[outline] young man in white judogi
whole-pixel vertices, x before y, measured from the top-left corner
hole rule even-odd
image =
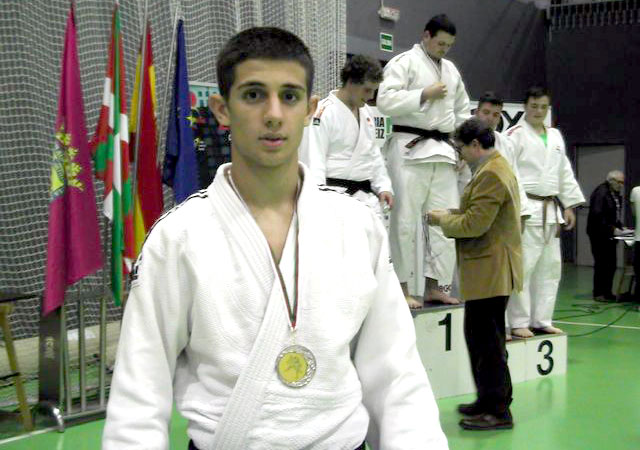
[[[531,214],[529,210],[529,202],[520,179],[518,167],[513,145],[508,137],[504,134],[496,131],[500,121],[503,108],[503,101],[492,92],[488,90],[478,101],[478,105],[475,112],[475,116],[484,121],[493,131],[495,142],[494,146],[498,151],[507,161],[511,167],[517,181],[519,193],[520,205],[521,226],[524,227],[524,222]],[[505,318],[506,328],[509,329],[508,320],[505,313]],[[511,340],[511,334],[507,331],[506,340]]]
[[[387,143],[388,165],[394,188],[396,204],[390,221],[390,242],[394,265],[408,302],[413,307],[419,307],[423,304],[409,295],[407,283],[415,266],[416,246],[423,244],[416,241],[416,229],[423,214],[432,209],[458,208],[460,197],[457,185],[456,166],[458,159],[455,151],[448,141],[450,133],[470,115],[469,98],[459,72],[452,62],[444,58],[455,41],[456,28],[444,14],[432,18],[427,24],[420,43],[414,45],[412,49],[394,57],[384,68],[384,78],[378,93],[377,106],[380,111],[393,119],[393,133]],[[426,279],[423,300],[434,300],[446,303],[459,303],[448,295],[455,268],[455,241],[445,237],[440,228],[428,226],[428,245],[424,257],[424,275]]]
[[[382,78],[382,68],[377,60],[363,55],[355,55],[346,63],[341,72],[341,88],[330,92],[328,97],[319,102],[311,124],[304,129],[306,135],[300,148],[300,160],[308,165],[312,178],[317,184],[355,197],[371,207],[382,220],[381,202],[389,209],[393,207],[393,190],[380,149],[375,141],[375,126],[373,113],[366,102],[372,98]]]
[[[528,196],[531,215],[525,222],[522,242],[524,279],[522,291],[512,295],[508,303],[507,314],[512,335],[524,338],[533,336],[532,329],[551,334],[562,333],[560,329],[552,326],[552,318],[561,272],[561,257],[559,233],[559,224],[564,223],[567,231],[575,226],[574,208],[585,201],[566,154],[565,144],[559,130],[545,127],[544,121],[549,109],[550,96],[545,89],[534,87],[527,92],[525,103],[525,120],[508,130],[506,134],[512,141],[522,184]],[[562,205],[564,212],[560,213],[558,202]]]
[[[386,234],[381,223],[366,206],[344,195],[319,190],[304,165],[299,164],[297,151],[305,124],[309,122],[316,106],[312,96],[313,62],[306,46],[294,34],[275,28],[252,28],[233,36],[218,55],[217,70],[221,96],[212,96],[210,106],[220,123],[230,127],[232,137],[232,163],[221,166],[213,183],[164,215],[152,228],[139,257],[123,321],[103,436],[103,449],[169,448],[168,426],[173,404],[189,422],[190,449],[364,449],[364,438],[373,449],[447,449],[447,442],[439,423],[437,406],[415,345],[414,327],[388,255]]]
[[[514,152],[513,145],[508,137],[496,130],[500,122],[503,106],[503,100],[497,96],[495,93],[488,91],[478,100],[478,105],[475,112],[475,116],[484,121],[493,131],[495,142],[494,146],[510,165],[518,183],[520,198],[520,213],[522,218],[526,220],[530,215],[528,208],[529,203],[520,178],[517,161]]]

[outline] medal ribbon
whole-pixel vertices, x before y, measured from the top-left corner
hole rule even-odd
[[[299,274],[298,268],[299,266],[299,224],[297,212],[297,202],[299,197],[301,186],[300,179],[298,181],[296,196],[296,200],[293,213],[295,220],[295,248],[294,271],[294,278],[295,280],[293,288],[294,292],[292,305],[289,297],[281,270],[276,262],[276,258],[272,248],[268,245],[273,266],[280,282],[287,311],[287,315],[290,326],[292,332],[295,332],[296,328],[298,311]],[[225,176],[235,193],[250,213],[251,213],[249,208],[244,201],[233,181],[230,170],[225,170]]]
[[[298,295],[299,289],[298,285],[299,281],[298,269],[299,265],[299,251],[298,232],[299,226],[297,213],[294,208],[295,226],[295,247],[294,278],[295,280],[293,288],[294,293],[293,298],[293,304],[291,303],[283,276],[278,264],[276,264],[276,259],[274,253],[270,246],[270,250],[274,265],[277,274],[280,282],[287,310],[289,323],[292,331],[295,331],[296,327],[298,311]]]

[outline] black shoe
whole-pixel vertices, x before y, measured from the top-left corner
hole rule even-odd
[[[495,430],[512,429],[514,425],[511,415],[509,414],[504,417],[498,417],[492,414],[481,414],[481,415],[463,419],[458,423],[463,429],[470,430]]]
[[[459,413],[468,416],[475,416],[484,413],[484,411],[479,404],[476,400],[476,402],[464,404],[459,404],[457,408]]]

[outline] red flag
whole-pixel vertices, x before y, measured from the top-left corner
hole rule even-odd
[[[43,316],[63,305],[65,291],[67,286],[96,271],[102,266],[102,260],[97,211],[93,186],[89,149],[85,124],[79,67],[77,54],[75,20],[72,6],[67,19],[62,64],[51,175],[46,276],[43,306]]]
[[[135,251],[138,256],[148,231],[162,213],[163,207],[163,199],[161,173],[157,163],[156,107],[155,72],[153,61],[151,30],[150,24],[147,24],[145,36],[146,44],[144,54],[144,62],[142,62],[142,44],[138,58],[136,77],[136,82],[132,102],[130,128],[131,142],[135,142],[137,162],[136,167],[136,184],[134,196],[134,223]],[[138,114],[139,89],[142,89],[141,106],[141,114]],[[140,119],[140,136],[135,136],[138,116]]]

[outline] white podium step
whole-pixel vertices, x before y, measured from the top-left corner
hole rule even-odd
[[[476,392],[475,391],[463,329],[464,309],[463,305],[436,305],[413,311],[418,350],[428,375],[435,397],[439,398]],[[558,335],[542,335],[527,339],[515,339],[507,343],[508,363],[513,384],[541,377],[566,373],[567,361],[567,334]]]

